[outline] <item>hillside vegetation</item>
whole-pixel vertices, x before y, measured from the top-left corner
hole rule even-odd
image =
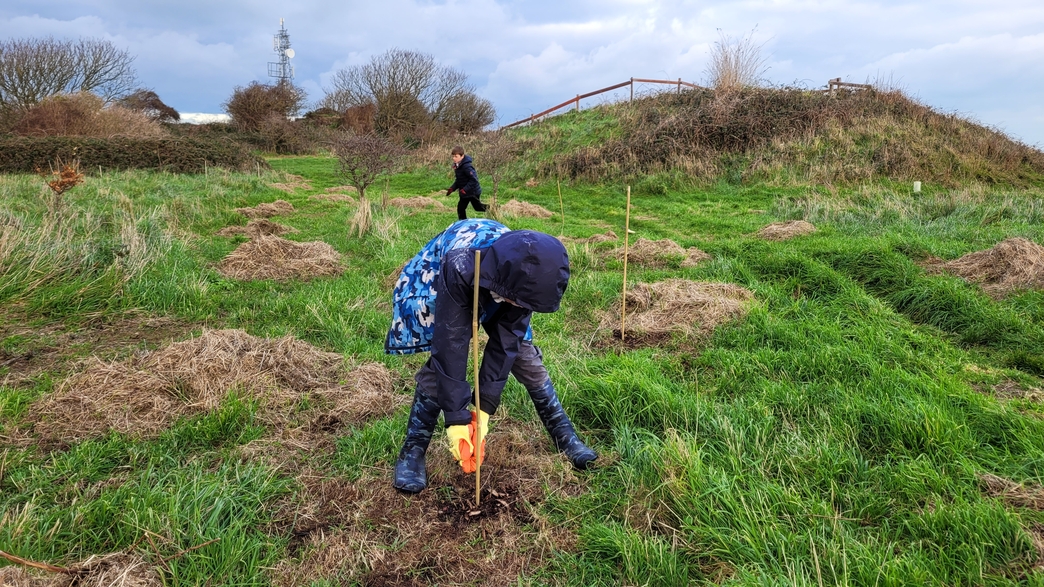
[[[733,183],[764,181],[779,184],[849,184],[882,180],[935,182],[952,188],[967,182],[1020,186],[1039,185],[1044,179],[1044,153],[958,115],[940,113],[896,91],[808,91],[785,88],[745,88],[727,93],[708,89],[664,93],[629,103],[601,106],[577,113],[564,114],[521,132],[541,154],[540,173],[595,181],[629,179],[661,182],[692,178],[707,180],[723,179]]]
[[[1044,585],[1044,280],[1044,200],[1039,153],[956,118],[938,115],[899,96],[783,94],[760,90],[734,96],[732,119],[715,118],[713,95],[682,93],[562,115],[513,134],[523,148],[498,191],[506,225],[560,235],[570,254],[573,274],[559,313],[535,315],[532,329],[566,409],[600,457],[592,471],[575,472],[551,445],[522,386],[512,381],[490,426],[482,508],[473,505],[474,480],[453,464],[439,430],[429,452],[430,488],[413,497],[391,490],[391,470],[404,434],[415,372],[426,357],[384,355],[392,283],[406,259],[456,219],[446,150],[417,155],[429,163],[372,184],[373,225],[361,238],[348,232],[360,198],[343,185],[334,157],[277,157],[251,175],[212,169],[206,176],[123,170],[92,175],[54,201],[38,175],[0,175],[0,551],[67,570],[53,573],[0,558],[0,584],[27,585],[398,585],[866,585]],[[626,338],[620,337],[627,181],[636,182],[629,215]],[[988,259],[991,271],[955,271],[975,258]],[[924,181],[924,192],[912,196],[906,180]],[[476,138],[476,167],[488,178]]]

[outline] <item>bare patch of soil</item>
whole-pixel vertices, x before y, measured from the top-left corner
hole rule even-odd
[[[793,220],[782,222],[772,223],[764,227],[757,232],[756,236],[765,240],[780,241],[816,232],[817,228],[809,222],[802,220]]]
[[[267,203],[262,203],[252,208],[236,208],[235,211],[249,218],[269,218],[274,216],[290,214],[295,210],[292,204],[284,200],[276,200],[275,202]]]
[[[418,197],[405,198],[397,197],[389,200],[387,205],[404,208],[428,208],[443,209],[447,208],[444,204],[430,197],[424,196],[416,196]]]
[[[215,233],[219,236],[234,236],[243,235],[253,238],[264,235],[280,235],[300,232],[296,229],[285,225],[279,224],[263,218],[250,220],[245,226],[228,226]]]
[[[669,333],[678,332],[690,335],[706,335],[719,325],[745,315],[754,294],[743,287],[728,283],[702,282],[680,279],[669,279],[651,284],[639,283],[627,291],[625,325],[626,331],[625,344],[634,339],[635,346],[645,341],[657,344],[666,339]],[[619,338],[621,309],[618,301],[602,318],[600,328],[613,330],[615,338]]]
[[[1044,511],[1044,487],[1034,484],[1022,484],[988,473],[979,474],[980,484],[988,495],[1000,499],[1011,506],[1031,509],[1037,511]]]
[[[978,283],[986,294],[996,299],[1002,298],[1020,290],[1044,288],[1044,247],[1028,239],[1015,237],[1007,239],[988,250],[973,252],[951,261],[943,261],[936,259],[929,259],[921,263],[927,271],[935,273],[947,272],[973,283]]]
[[[555,214],[549,210],[538,205],[512,199],[508,202],[500,206],[500,211],[506,215],[518,217],[523,217],[550,218]]]
[[[660,268],[667,267],[680,262],[680,267],[692,267],[705,260],[711,259],[710,255],[695,247],[683,248],[672,240],[666,239],[656,241],[640,238],[636,242],[628,244],[627,251],[628,262],[651,268]],[[610,253],[613,257],[622,261],[624,256],[624,247],[621,246]]]
[[[325,276],[337,276],[344,272],[340,254],[328,244],[320,241],[300,243],[283,239],[277,236],[259,236],[239,246],[217,265],[217,271],[231,279],[244,280],[273,279],[278,280],[300,279],[304,280]]]
[[[197,338],[173,344],[159,351],[143,353],[121,362],[108,363],[95,359],[85,370],[63,381],[55,392],[35,402],[29,412],[36,418],[31,431],[45,441],[62,444],[99,436],[113,430],[137,437],[153,437],[177,419],[215,409],[231,390],[260,404],[258,417],[273,428],[284,429],[295,405],[307,396],[316,418],[325,417],[331,426],[390,414],[405,401],[393,392],[391,375],[383,365],[367,364],[346,373],[342,355],[323,351],[289,335],[275,340],[254,337],[241,330],[207,330]]]
[[[85,561],[65,568],[68,572],[52,573],[11,566],[0,568],[0,586],[7,587],[110,587],[114,586],[133,587],[160,587],[164,584],[154,566],[146,562],[140,555],[127,553],[113,553],[102,556],[93,556]]]
[[[1006,379],[994,386],[994,393],[997,398],[1004,399],[1018,399],[1034,401],[1040,401],[1044,400],[1044,391],[1038,388],[1026,388],[1012,380]]]
[[[0,349],[0,366],[7,370],[0,382],[4,385],[15,387],[27,384],[29,379],[42,372],[60,373],[73,368],[89,353],[102,358],[113,359],[137,351],[151,350],[186,336],[197,326],[171,318],[128,314],[121,317],[70,328],[61,324],[38,327],[23,326],[20,322],[0,327],[0,339],[22,339],[11,349]]]
[[[283,504],[276,515],[276,533],[291,534],[294,559],[279,562],[272,574],[274,584],[284,586],[307,585],[320,578],[371,585],[427,585],[438,584],[511,585],[522,572],[539,566],[554,552],[575,548],[575,536],[567,529],[552,525],[540,516],[536,506],[552,495],[575,495],[584,489],[565,459],[554,451],[544,432],[536,425],[509,420],[495,421],[487,446],[489,455],[482,467],[482,505],[474,505],[475,475],[464,475],[437,438],[428,452],[429,487],[417,495],[400,494],[391,487],[391,469],[384,470],[380,476],[351,483],[335,478],[300,476],[304,490]]]

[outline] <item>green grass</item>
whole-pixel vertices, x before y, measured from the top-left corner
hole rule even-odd
[[[519,583],[571,585],[678,585],[723,582],[736,585],[1044,585],[1031,532],[1044,524],[1044,514],[985,495],[977,476],[987,472],[1032,485],[1044,482],[1044,410],[1033,400],[1001,401],[985,390],[1010,379],[1027,389],[1044,385],[1044,294],[1030,291],[998,302],[957,278],[926,274],[915,262],[927,254],[952,258],[1016,235],[1044,241],[1041,192],[998,188],[931,189],[915,199],[888,183],[828,193],[797,187],[721,185],[681,189],[667,181],[660,188],[632,192],[632,238],[668,239],[709,252],[714,260],[693,268],[628,269],[629,283],[680,277],[738,283],[754,292],[757,300],[745,318],[719,328],[707,341],[675,336],[660,347],[616,352],[590,345],[599,316],[619,295],[622,265],[599,259],[613,244],[569,246],[574,272],[561,313],[534,316],[534,329],[566,408],[602,455],[602,466],[583,475],[588,490],[575,497],[557,496],[539,506],[542,517],[577,534],[577,549],[555,553],[544,568],[528,570]],[[348,237],[349,206],[307,197],[341,182],[329,157],[273,159],[273,168],[310,178],[313,190],[289,194],[266,187],[278,177],[212,173],[209,178],[140,173],[108,173],[71,192],[68,219],[45,240],[24,235],[47,227],[37,177],[0,177],[0,216],[7,226],[27,227],[0,259],[0,291],[6,324],[73,324],[135,310],[215,327],[241,328],[260,336],[294,335],[322,348],[385,364],[409,377],[418,362],[382,355],[389,313],[386,277],[456,216],[452,208],[437,212],[376,211],[376,229],[363,239]],[[0,445],[0,550],[61,564],[132,546],[146,530],[167,539],[158,545],[165,557],[220,536],[221,541],[173,560],[163,578],[174,584],[267,584],[267,569],[288,556],[288,537],[271,527],[271,506],[296,488],[293,481],[238,456],[235,449],[265,433],[250,404],[230,398],[215,412],[179,422],[156,440],[111,435],[50,452]],[[237,282],[218,275],[213,266],[242,240],[213,236],[221,226],[246,222],[231,209],[279,199],[291,201],[297,211],[274,220],[297,228],[293,241],[325,240],[345,256],[348,271],[341,277],[303,282]],[[515,197],[557,211],[553,219],[507,219],[510,226],[581,238],[611,229],[623,235],[625,186],[563,184],[564,230],[554,182],[529,188],[510,182],[500,201]],[[329,473],[353,481],[392,464],[407,413],[348,428],[328,458]],[[23,422],[33,400],[53,391],[56,375],[43,373],[29,385],[0,385],[0,435]],[[391,197],[425,195],[446,185],[445,168],[398,174],[387,183]],[[751,235],[771,221],[805,217],[820,228],[815,234],[775,244]],[[521,386],[510,384],[504,404],[515,417],[536,418]],[[609,135],[612,126],[587,111],[571,116],[569,124]],[[134,264],[110,253],[123,244],[137,246]],[[19,352],[26,339],[0,339],[3,352]]]

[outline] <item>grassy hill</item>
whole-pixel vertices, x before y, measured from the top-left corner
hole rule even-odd
[[[938,266],[1016,237],[1044,244],[1044,195],[1039,186],[1039,154],[987,130],[932,113],[894,97],[876,123],[854,111],[859,95],[836,97],[835,113],[765,131],[752,122],[740,147],[707,130],[705,95],[653,98],[646,109],[596,108],[518,131],[526,150],[499,196],[551,209],[551,218],[505,217],[506,224],[563,236],[574,270],[561,312],[533,317],[534,331],[567,410],[601,457],[593,472],[574,473],[548,443],[523,388],[512,381],[492,425],[483,509],[469,504],[475,481],[456,470],[438,437],[431,447],[431,487],[416,497],[399,496],[389,486],[419,357],[387,357],[382,346],[389,318],[389,282],[409,255],[456,219],[451,198],[431,196],[445,207],[375,209],[373,230],[361,239],[347,233],[354,209],[329,157],[277,158],[263,177],[217,171],[202,177],[133,172],[96,175],[66,194],[65,208],[50,211],[38,176],[0,176],[0,551],[82,572],[80,584],[108,584],[121,572],[145,584],[412,585],[764,585],[1044,585],[1044,292],[1029,285],[994,295]],[[729,284],[752,293],[741,314],[712,328],[618,338],[623,240],[588,241],[594,235],[625,234],[625,183],[634,179],[629,241],[671,239],[681,251],[628,262],[628,290],[673,279]],[[294,208],[269,219],[295,231],[282,236],[295,243],[323,241],[341,256],[342,273],[312,279],[240,280],[223,273],[222,260],[252,238],[215,234],[248,221],[236,210],[282,199]],[[389,178],[388,198],[427,196],[449,184],[441,162]],[[829,108],[825,95],[779,96],[768,93],[737,98],[733,113],[793,107]],[[72,578],[12,564],[0,568],[0,584],[67,584]],[[782,241],[758,236],[767,224],[793,220],[811,222],[816,231]],[[683,299],[663,320],[703,316]],[[711,258],[690,265],[684,249],[697,247]],[[913,179],[926,182],[921,195],[908,193]]]

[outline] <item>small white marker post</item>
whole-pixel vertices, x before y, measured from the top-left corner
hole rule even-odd
[[[913,193],[918,194],[921,192],[921,182],[919,181],[914,181],[913,184]]]

